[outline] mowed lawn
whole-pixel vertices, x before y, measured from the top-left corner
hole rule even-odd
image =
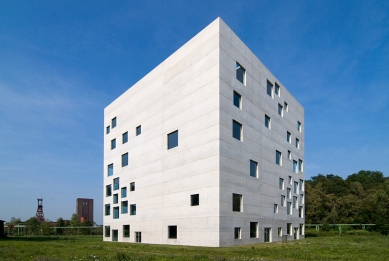
[[[131,243],[103,242],[101,236],[24,237],[17,237],[6,239],[0,239],[0,260],[38,260],[42,261],[57,260],[149,260],[265,260],[389,260],[389,238],[377,234],[367,235],[330,236],[309,238],[302,240],[290,241],[286,244],[278,243],[268,243],[240,246],[216,248],[157,245]]]

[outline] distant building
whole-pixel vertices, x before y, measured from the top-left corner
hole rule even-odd
[[[93,217],[93,199],[79,198],[77,198],[76,205],[76,213],[80,219],[81,222],[85,220],[88,220],[93,223],[94,222]]]
[[[0,237],[3,237],[4,235],[4,223],[5,221],[4,220],[0,220]]]

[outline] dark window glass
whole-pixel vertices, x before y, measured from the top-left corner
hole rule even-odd
[[[287,132],[287,142],[289,142],[290,144],[291,140],[291,133],[289,132]]]
[[[122,189],[121,187],[121,196],[122,198],[126,198],[127,196],[127,187],[123,187]]]
[[[112,125],[111,123],[113,129],[114,127],[115,129],[117,122],[116,117],[112,119]]]
[[[236,239],[240,239],[241,237],[241,228],[239,227],[235,227],[234,230],[234,238]]]
[[[280,96],[280,87],[276,82],[275,84],[275,94],[279,96]]]
[[[250,160],[250,176],[255,177],[257,177],[257,167],[258,163],[254,161]]]
[[[114,140],[111,140],[111,150],[116,148],[116,139],[112,139]]]
[[[123,237],[130,237],[130,225],[123,225]]]
[[[267,94],[271,97],[273,97],[272,93],[273,91],[273,84],[268,81],[267,82]]]
[[[122,155],[122,167],[129,165],[128,164],[128,153],[126,153]]]
[[[132,204],[131,206],[130,204],[130,215],[136,215],[136,204]]]
[[[114,207],[113,210],[114,211],[113,215],[114,213],[113,217],[114,219],[118,219],[119,217],[119,207]]]
[[[241,95],[234,91],[233,102],[233,103],[236,107],[241,108]]]
[[[264,231],[264,242],[270,242],[271,228],[265,228]]]
[[[257,238],[257,232],[258,222],[250,222],[250,238]]]
[[[116,178],[113,180],[114,184],[113,190],[118,190],[119,188],[119,178]]]
[[[114,204],[118,203],[118,194],[114,194],[113,197],[113,202]]]
[[[271,125],[270,117],[266,115],[265,116],[265,127],[269,128],[270,130],[270,123]]]
[[[276,163],[277,165],[281,165],[281,156],[282,156],[281,152],[277,151],[276,152]]]
[[[241,140],[241,133],[242,125],[236,121],[234,119],[233,121],[233,134],[232,132],[233,137],[239,140]]]
[[[279,181],[279,188],[282,189],[284,188],[284,179],[280,178]]]
[[[135,191],[135,182],[131,182],[130,185],[130,191]]]
[[[110,132],[110,126],[107,126],[106,129],[106,134],[109,134]]]
[[[122,208],[121,213],[124,214],[128,213],[128,201],[122,201],[121,204],[121,210]]]
[[[113,174],[113,164],[109,164],[107,169],[108,175],[108,176],[112,176]]]
[[[141,134],[141,125],[140,125],[136,127],[136,136],[137,136]]]
[[[107,185],[106,188],[106,195],[107,197],[112,195],[112,192],[111,185]]]
[[[141,243],[141,232],[135,232],[135,238],[136,236],[135,242]]]
[[[178,130],[177,130],[173,132],[169,134],[168,135],[168,149],[171,149],[178,146]]]
[[[283,195],[281,195],[281,206],[285,206],[285,196]]]
[[[240,81],[241,83],[245,85],[245,69],[238,63],[236,63],[236,79]]]
[[[236,194],[233,193],[233,211],[237,212],[241,212],[242,199],[242,195]]]
[[[299,171],[303,171],[303,164],[302,160],[299,160],[298,169]]]
[[[105,214],[106,216],[110,215],[110,204],[105,204]]]
[[[281,116],[283,116],[283,106],[279,104],[278,105],[278,114]]]
[[[168,238],[173,239],[177,239],[177,226],[168,226]]]
[[[191,195],[191,206],[195,206],[199,205],[199,194],[193,194],[195,195]]]
[[[105,237],[110,237],[110,226],[105,226]]]
[[[123,144],[128,142],[128,132],[126,132],[122,134],[122,142]]]

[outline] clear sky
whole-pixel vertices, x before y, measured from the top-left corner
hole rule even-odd
[[[305,108],[305,175],[307,179],[318,174],[333,174],[345,177],[360,170],[378,170],[389,176],[389,1],[286,1],[70,1],[27,1],[5,0],[0,3],[0,219],[9,221],[12,216],[28,219],[36,214],[37,198],[42,197],[46,219],[55,220],[60,216],[68,220],[75,211],[77,197],[93,198],[95,202],[95,222],[102,224],[103,172],[103,109],[110,103],[215,19],[220,16]]]

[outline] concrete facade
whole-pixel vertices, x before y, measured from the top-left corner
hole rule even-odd
[[[288,235],[288,239],[304,238],[304,176],[303,172],[304,150],[304,109],[282,84],[241,41],[219,17],[104,109],[104,241],[112,241],[204,246],[221,246],[280,241],[282,235]],[[178,146],[169,149],[167,141],[175,135],[168,135],[178,130]],[[265,116],[270,118],[270,128],[265,126]],[[237,132],[233,130],[234,123],[242,128]],[[271,93],[267,94],[268,84],[272,84]],[[280,88],[276,94],[276,83]],[[288,142],[287,131],[291,135]],[[244,70],[236,68],[240,65]]]

